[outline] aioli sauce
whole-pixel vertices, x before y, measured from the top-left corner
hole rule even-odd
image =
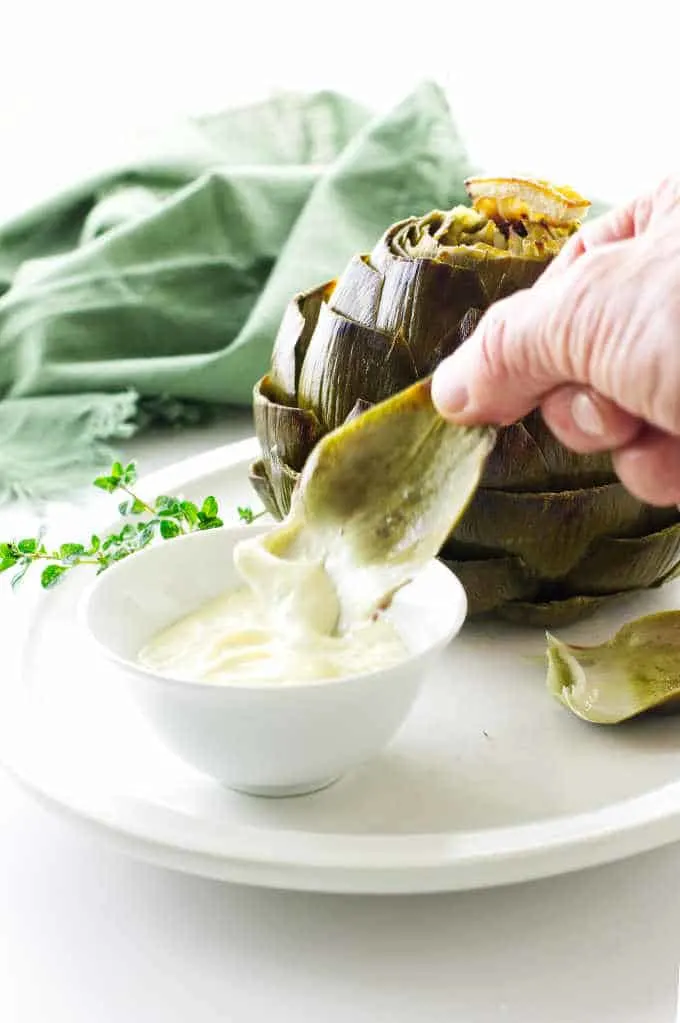
[[[138,656],[139,664],[160,674],[193,681],[221,684],[304,683],[368,672],[384,668],[406,658],[408,652],[394,626],[384,618],[366,621],[342,636],[308,632],[305,636],[295,629],[287,631],[275,614],[270,616],[253,590],[245,587],[224,594],[155,636]]]
[[[393,624],[381,616],[368,617],[340,636],[335,631],[339,615],[339,602],[332,582],[323,567],[323,560],[306,557],[295,559],[276,557],[264,547],[261,536],[244,540],[235,549],[235,565],[248,586],[231,590],[156,635],[138,655],[139,664],[165,676],[218,684],[302,683],[360,674],[384,668],[405,659],[409,653]]]

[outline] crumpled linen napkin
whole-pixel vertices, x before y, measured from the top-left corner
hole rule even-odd
[[[331,92],[277,95],[268,101],[178,126],[176,136],[153,160],[116,167],[0,228],[0,501],[16,496],[33,499],[57,496],[90,478],[106,461],[116,439],[132,434],[142,421],[181,420],[216,403],[250,405],[252,385],[267,368],[272,343],[286,305],[295,293],[340,273],[353,253],[371,248],[384,229],[395,220],[465,200],[463,179],[473,172],[440,87],[426,81],[389,113],[377,116],[346,97]]]

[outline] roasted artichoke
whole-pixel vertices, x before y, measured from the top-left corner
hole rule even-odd
[[[251,481],[267,508],[279,518],[287,513],[294,485],[308,456],[320,437],[379,401],[426,376],[471,333],[486,308],[497,299],[532,285],[578,226],[589,204],[572,190],[532,179],[472,179],[465,183],[473,205],[411,218],[389,228],[370,255],[355,255],[341,277],[293,298],[275,340],[269,373],[254,388],[254,421],[263,456],[251,468]],[[494,610],[511,619],[543,625],[565,624],[590,612],[614,594],[661,584],[680,563],[680,516],[676,508],[653,508],[634,499],[616,479],[608,455],[579,456],[564,448],[545,427],[539,413],[501,430],[474,500],[440,552],[467,590],[471,614]]]

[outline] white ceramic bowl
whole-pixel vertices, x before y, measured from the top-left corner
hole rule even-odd
[[[99,576],[82,599],[81,619],[100,655],[120,666],[134,697],[166,745],[188,763],[227,786],[256,795],[280,796],[301,794],[320,789],[380,751],[398,731],[437,656],[460,629],[468,606],[462,585],[447,568],[435,560],[398,593],[389,612],[411,655],[400,664],[365,674],[298,684],[224,685],[193,682],[161,676],[136,664],[137,653],[155,633],[240,583],[232,559],[234,545],[246,535],[243,526],[191,534],[151,547],[113,566]],[[248,533],[266,531],[267,526],[249,526]]]

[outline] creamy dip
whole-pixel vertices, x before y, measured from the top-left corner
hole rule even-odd
[[[327,571],[330,558],[329,546],[318,534],[292,523],[238,542],[234,550],[234,565],[243,584],[208,603],[154,637],[138,656],[140,664],[161,674],[188,680],[224,684],[301,683],[367,673],[389,666],[408,657],[408,651],[394,625],[380,614],[371,613],[375,605],[365,603],[366,582],[353,566],[334,565],[335,579],[344,579],[349,572],[356,585],[348,588],[351,625],[344,625],[336,584]]]
[[[285,600],[268,608],[254,590],[244,587],[229,592],[210,602],[155,636],[137,657],[140,664],[160,674],[188,680],[220,684],[302,683],[363,673],[389,666],[407,657],[407,649],[393,625],[383,617],[368,619],[341,636],[300,628],[300,619],[291,616],[289,628],[286,623]]]

